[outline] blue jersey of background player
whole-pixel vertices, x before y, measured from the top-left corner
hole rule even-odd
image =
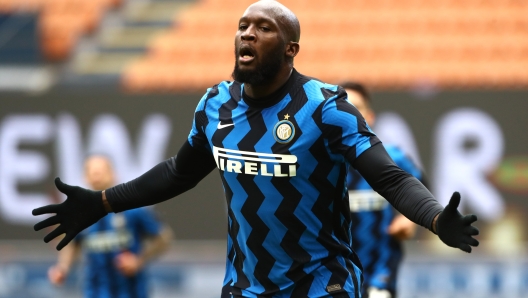
[[[347,179],[352,220],[352,230],[353,248],[357,253],[364,268],[363,295],[369,298],[394,298],[396,294],[396,280],[398,267],[402,258],[401,240],[409,239],[414,236],[416,225],[402,215],[396,215],[392,207],[385,199],[375,192],[360,174],[351,167]],[[375,116],[370,106],[370,97],[366,89],[361,84],[353,82],[346,82],[340,85],[347,91],[349,101],[356,106],[370,126],[374,125]],[[390,156],[399,167],[423,182],[423,173],[398,147],[384,144],[386,150]]]
[[[49,269],[48,276],[52,283],[58,285],[63,283],[71,267],[81,250],[85,254],[86,262],[84,288],[86,298],[142,298],[148,296],[145,273],[142,269],[148,260],[162,252],[167,246],[171,237],[171,232],[157,220],[151,210],[143,208],[129,210],[121,213],[112,213],[107,215],[78,235],[73,242],[60,251],[57,264]],[[114,174],[109,160],[103,156],[90,156],[85,163],[85,179],[92,189],[104,189],[114,185]],[[148,246],[142,245],[147,238],[150,242]]]

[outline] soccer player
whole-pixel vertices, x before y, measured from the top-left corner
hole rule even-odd
[[[48,277],[51,283],[58,285],[63,284],[73,264],[82,251],[86,256],[85,292],[84,296],[88,298],[101,298],[136,297],[140,298],[148,296],[145,273],[143,269],[149,260],[161,254],[167,247],[171,239],[172,232],[169,228],[161,224],[155,217],[152,211],[144,208],[140,208],[116,214],[111,213],[101,218],[94,224],[75,237],[73,242],[65,246],[59,253],[58,262],[48,270]],[[88,185],[95,190],[103,190],[115,185],[114,171],[108,158],[101,155],[93,155],[85,160],[85,178]],[[144,245],[143,241],[148,241],[148,245]]]
[[[363,267],[364,284],[362,289],[364,298],[396,298],[396,283],[397,273],[402,257],[402,250],[400,241],[414,237],[416,228],[415,224],[402,215],[395,215],[393,209],[387,201],[371,188],[367,182],[355,169],[351,168],[347,180],[352,220],[352,229],[353,249],[358,255]],[[371,98],[369,92],[362,84],[355,82],[345,82],[340,84],[348,94],[348,99],[359,111],[369,126],[373,126],[375,121],[375,114],[371,107]],[[400,168],[418,179],[424,184],[424,176],[421,170],[397,147],[383,143],[384,147],[389,155]]]
[[[228,245],[225,284],[228,297],[360,297],[361,271],[359,261],[351,246],[349,201],[346,189],[347,167],[354,166],[369,183],[395,206],[397,210],[415,222],[433,231],[448,245],[470,252],[479,242],[470,236],[479,232],[472,224],[477,218],[473,215],[463,216],[456,210],[461,197],[456,192],[445,210],[418,180],[397,167],[359,113],[348,101],[344,89],[303,75],[293,68],[294,58],[299,52],[300,26],[296,15],[277,1],[263,0],[250,5],[239,20],[235,38],[235,65],[232,82],[224,81],[210,88],[198,103],[190,133],[177,155],[161,163],[134,180],[102,191],[94,191],[64,184],[57,177],[56,186],[69,197],[64,203],[34,209],[33,215],[52,213],[57,214],[35,225],[36,231],[53,224],[61,225],[43,238],[46,243],[61,234],[67,234],[56,247],[60,249],[79,232],[110,212],[119,212],[167,200],[192,188],[215,168],[219,169],[228,207]]]

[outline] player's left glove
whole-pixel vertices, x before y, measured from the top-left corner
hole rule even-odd
[[[449,203],[441,213],[440,213],[436,222],[436,231],[439,237],[446,245],[460,249],[466,252],[470,253],[472,249],[471,246],[478,246],[479,242],[471,236],[479,235],[479,230],[471,224],[477,220],[477,216],[472,214],[463,216],[457,209],[460,202],[460,194],[456,191],[452,196]]]

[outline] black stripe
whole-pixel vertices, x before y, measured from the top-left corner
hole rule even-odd
[[[325,99],[326,100],[327,100],[339,94],[339,88],[337,91],[333,91],[324,87],[322,87],[321,89],[320,87],[323,96]],[[345,95],[346,97],[346,92]],[[341,95],[342,97],[342,94]]]
[[[272,254],[265,249],[263,244],[270,230],[269,228],[257,213],[265,198],[258,185],[254,182],[255,175],[238,174],[237,178],[246,193],[251,195],[246,200],[241,209],[242,214],[252,229],[247,239],[246,243],[257,259],[257,262],[254,269],[254,276],[265,289],[264,294],[278,292],[280,288],[270,280],[269,275],[276,261]],[[250,108],[246,112],[246,117],[250,126],[250,130],[237,145],[240,150],[252,152],[256,152],[255,146],[260,139],[266,134],[267,129],[260,109]]]
[[[337,198],[342,199],[342,189],[337,190],[327,178],[333,168],[334,164],[328,154],[323,136],[322,136],[309,148],[309,152],[314,156],[319,156],[319,162],[309,178],[309,180],[315,187],[321,191],[317,200],[312,208],[312,212],[315,214],[322,224],[317,240],[331,253],[336,254],[341,252],[348,256],[348,249],[335,241],[332,236],[334,220],[332,219],[333,215],[329,206],[334,203],[331,198]],[[312,117],[317,125],[322,125],[322,111],[323,103],[313,113]],[[327,162],[322,162],[326,160]]]
[[[348,268],[343,267],[335,256],[329,259],[324,265],[332,273],[326,287],[331,286],[338,284],[342,290],[338,292],[333,293],[336,294],[344,291],[344,286],[348,277],[352,272],[349,272]],[[333,294],[331,291],[329,294]]]
[[[232,287],[230,285],[232,282],[232,280],[229,280],[226,285],[225,285],[222,287],[221,296],[220,298],[232,298]]]
[[[339,111],[348,113],[352,115],[356,118],[357,124],[358,134],[370,137],[369,141],[371,146],[380,142],[376,135],[369,130],[365,120],[357,109],[346,100],[346,93],[341,87],[336,92],[323,88],[321,90],[327,99],[337,94],[338,97],[335,100],[337,110]],[[328,137],[329,141],[329,147],[333,153],[347,152],[346,158],[350,161],[354,161],[356,158],[356,145],[350,146],[346,145],[341,142],[342,136],[342,128],[329,124],[322,124],[321,129],[324,129],[325,133]]]
[[[290,179],[275,177],[270,181],[284,198],[281,202],[275,213],[276,218],[288,229],[280,244],[283,249],[293,261],[285,276],[296,283],[301,280],[303,280],[302,286],[296,285],[294,292],[297,294],[291,297],[303,297],[307,295],[313,281],[313,276],[308,276],[304,271],[304,265],[311,260],[311,256],[307,251],[303,249],[299,243],[302,235],[307,227],[295,216],[294,212],[302,198],[302,194],[291,184]],[[296,142],[298,138],[302,136],[303,132],[296,122],[295,116],[308,100],[300,84],[304,84],[306,80],[301,78],[294,87],[290,97],[293,99],[280,111],[276,114],[279,120],[285,119],[285,114],[290,116],[287,120],[293,123],[296,132],[292,140],[288,143],[283,144],[279,143],[275,143],[271,148],[273,153],[278,154],[290,154],[290,148]]]
[[[335,188],[326,178],[333,168],[334,164],[329,162],[325,164],[320,161],[309,180],[319,189],[323,190],[316,202],[312,210],[320,220],[323,226],[319,234],[318,240],[332,255],[331,257],[335,258],[339,255],[343,256],[346,262],[348,260],[347,256],[351,253],[350,247],[334,241],[331,234],[333,233],[346,243],[350,243],[348,232],[351,220],[349,213],[349,207],[341,193],[344,188],[346,173],[346,166],[342,165],[340,171],[338,184]],[[344,268],[337,261],[337,266],[333,266],[333,261],[329,261],[325,266],[329,269],[332,274],[328,285],[339,284],[343,287],[346,278],[351,275],[357,292],[358,285],[357,277],[353,268]],[[321,137],[309,150],[315,156],[327,156],[324,158],[318,160],[331,160],[326,150],[324,139]],[[322,124],[322,114],[323,102],[314,113],[312,117],[317,125],[323,130],[328,130],[329,125]],[[333,133],[340,136],[342,129],[339,127],[332,127]],[[330,204],[334,204],[334,208],[333,212],[330,211]],[[341,225],[341,216],[344,216],[345,222]],[[328,200],[335,197],[335,201]]]
[[[218,85],[214,85],[208,93],[205,99],[204,106],[203,110],[195,112],[194,119],[196,128],[200,133],[196,136],[192,136],[193,144],[197,143],[200,144],[207,143],[203,141],[207,139],[204,133],[205,129],[209,122],[206,113],[207,104],[209,100],[219,94]]]
[[[232,240],[233,244],[231,251],[228,256],[232,263],[237,275],[237,281],[234,286],[240,288],[246,288],[250,286],[249,280],[243,272],[243,264],[246,258],[242,251],[238,242],[237,236],[240,230],[240,226],[231,208],[231,201],[233,197],[233,193],[223,175],[223,171],[219,170],[220,175],[224,189],[228,211],[228,217],[231,223],[230,227],[228,222],[228,233]],[[231,98],[221,105],[218,111],[220,120],[224,123],[232,123],[232,111],[237,108],[240,97],[240,83],[235,82],[229,87]],[[233,127],[227,127],[221,130],[216,130],[212,138],[212,143],[218,147],[222,147],[223,141]],[[214,94],[218,94],[217,85],[216,88],[210,91]],[[232,288],[233,291],[236,292],[236,288]]]
[[[351,273],[354,289],[355,297],[360,297],[361,288],[360,283],[357,276],[356,276],[353,264],[360,265],[357,267],[361,268],[361,265],[357,256],[354,252],[351,252],[349,258],[345,258],[347,270]]]
[[[238,233],[240,229],[240,225],[236,219],[231,207],[231,202],[233,195],[233,193],[227,182],[226,182],[224,177],[221,173],[222,184],[224,185],[224,190],[226,198],[228,209],[228,216],[231,221],[231,225],[228,229],[228,232],[233,242],[233,248],[235,252],[233,263],[233,265],[237,274],[237,281],[234,285],[234,287],[242,288],[246,288],[250,286],[249,280],[242,270],[244,261],[246,257],[242,252],[239,245],[237,237]],[[235,291],[235,288],[232,289]]]
[[[314,280],[314,276],[310,274],[308,274],[303,278],[295,283],[295,286],[292,292],[291,297],[308,297],[309,292],[311,287]]]
[[[232,111],[238,107],[238,101],[231,97],[229,100],[222,104],[218,110],[219,116],[219,123],[224,124],[233,124],[232,115]],[[212,141],[215,146],[220,147],[223,141],[227,136],[234,128],[234,126],[229,126],[222,129],[216,129],[212,137]]]

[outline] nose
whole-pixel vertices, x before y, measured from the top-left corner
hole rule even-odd
[[[242,40],[245,41],[254,41],[256,38],[254,30],[254,26],[252,25],[250,25],[246,30],[242,32],[241,37]]]

